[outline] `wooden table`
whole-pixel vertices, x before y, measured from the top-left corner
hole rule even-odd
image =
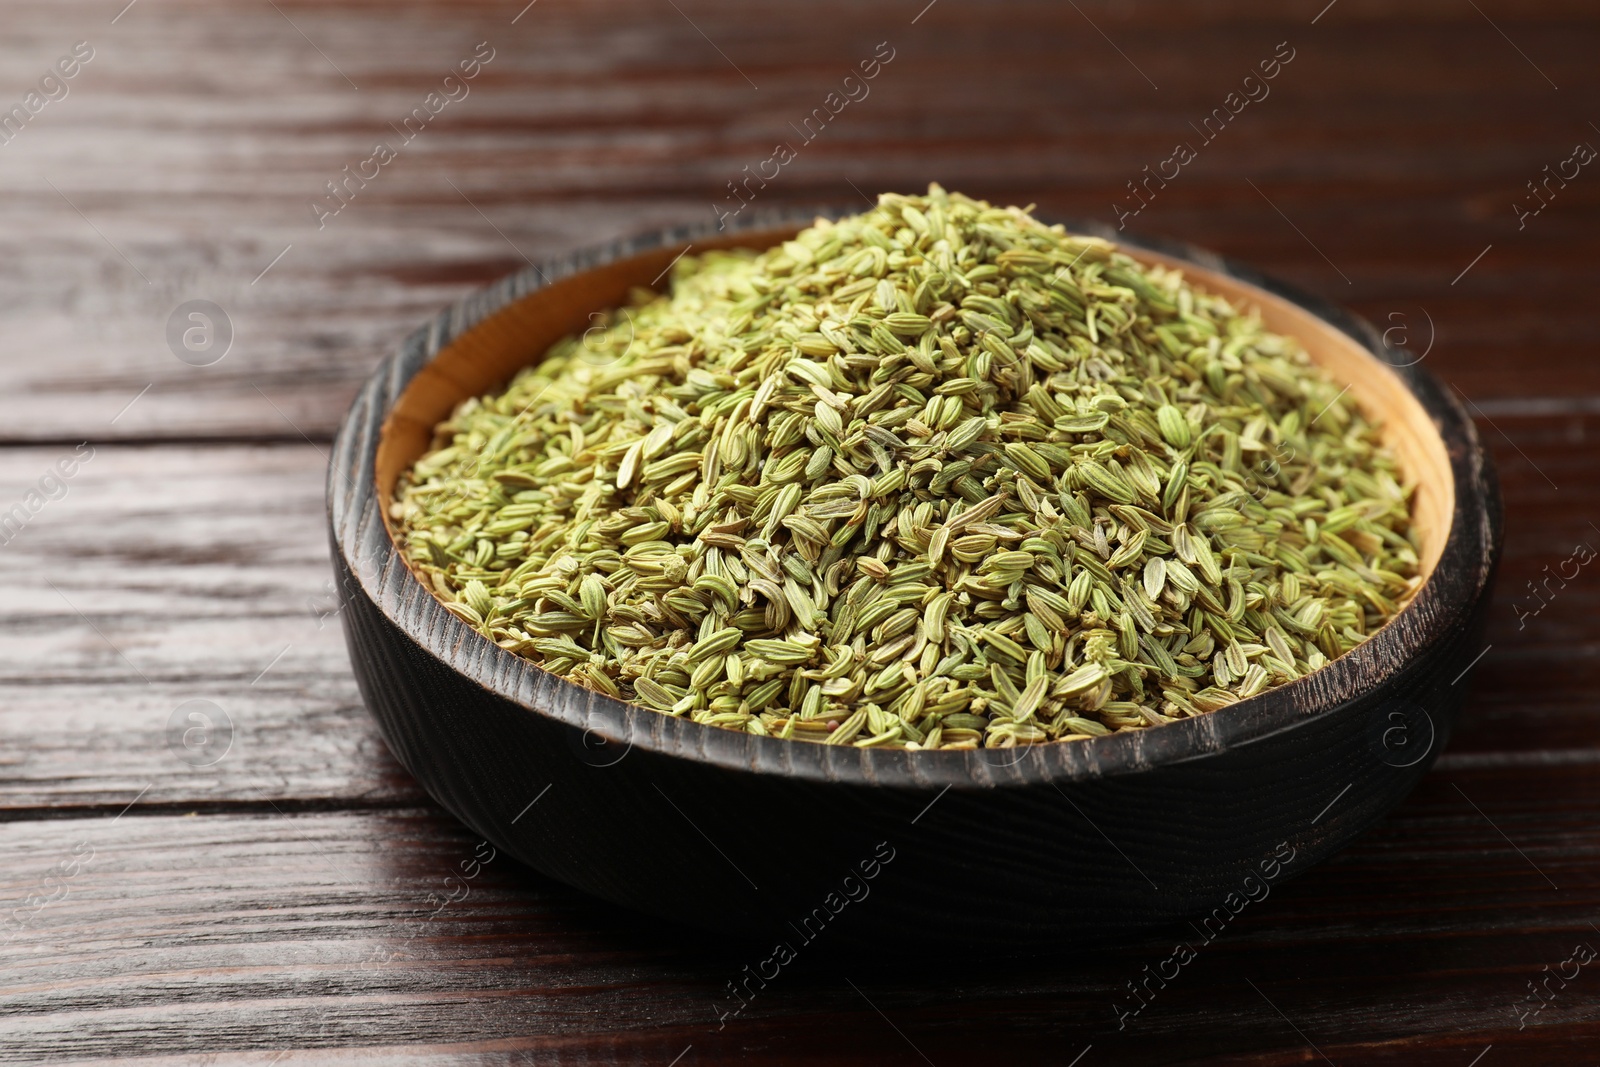
[[[345,1],[17,0],[0,12],[0,106],[25,109],[0,138],[0,515],[21,504],[0,556],[0,1062],[313,1063],[803,1064],[1574,1064],[1600,1061],[1600,976],[1568,960],[1600,941],[1600,577],[1592,566],[1535,600],[1528,583],[1562,571],[1580,543],[1600,549],[1599,172],[1570,162],[1576,144],[1600,145],[1595,9],[1578,1],[1420,0],[1399,16],[1378,0],[1222,0],[1209,4],[897,2],[750,5],[729,0]],[[322,495],[325,454],[339,416],[374,363],[436,309],[532,259],[710,213],[783,140],[799,148],[755,204],[840,202],[929,182],[1066,216],[1114,221],[1180,141],[1197,153],[1126,225],[1211,246],[1361,311],[1464,395],[1498,461],[1507,504],[1507,547],[1489,637],[1458,732],[1414,796],[1354,848],[1253,905],[1122,1028],[1113,1006],[1191,930],[1061,958],[960,967],[929,959],[803,959],[722,1028],[716,1012],[753,950],[655,927],[486,854],[391,758],[357,697],[331,599]],[[862,60],[893,51],[868,88],[807,143],[795,131]],[[362,167],[381,139],[396,155],[333,204],[325,184]],[[224,310],[232,346],[184,316],[195,299]],[[1201,120],[1246,89],[1258,95],[1207,142]],[[1293,56],[1268,83],[1243,81],[1273,54]],[[478,53],[469,91],[445,76]]]

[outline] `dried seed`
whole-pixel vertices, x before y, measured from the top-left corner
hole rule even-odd
[[[1191,441],[1191,432],[1188,424],[1180,411],[1172,404],[1163,404],[1155,411],[1161,434],[1168,444],[1177,449],[1187,448]]]
[[[769,252],[725,250],[681,257],[670,294],[606,314],[602,328],[559,342],[500,394],[468,400],[436,430],[435,447],[401,478],[390,512],[411,569],[467,626],[581,685],[705,724],[774,737],[864,747],[1001,747],[1099,736],[1217,710],[1321,666],[1381,627],[1419,586],[1405,479],[1372,426],[1295,344],[1166,267],[1142,267],[1107,243],[1046,228],[1025,214],[933,188],[924,196],[886,195],[865,215],[816,224]]]
[[[1153,601],[1159,598],[1165,586],[1167,572],[1165,559],[1159,556],[1153,556],[1146,563],[1143,573],[1143,585],[1148,596]]]

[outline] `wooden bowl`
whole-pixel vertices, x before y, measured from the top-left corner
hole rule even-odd
[[[1137,732],[1008,750],[914,752],[829,746],[751,736],[667,716],[578,687],[495,645],[445,610],[404,564],[385,518],[396,479],[428,446],[433,428],[462,399],[497,389],[560,337],[588,327],[592,312],[622,303],[630,286],[656,284],[685,247],[772,246],[812,219],[792,214],[759,218],[735,230],[675,230],[579,254],[510,276],[441,314],[381,365],[355,400],[338,436],[328,482],[331,532],[349,650],[363,696],[395,754],[436,799],[479,834],[540,872],[624,906],[717,931],[758,935],[796,950],[820,936],[835,945],[894,941],[989,953],[1086,943],[1190,916],[1209,934],[1276,882],[1303,872],[1370,827],[1406,795],[1446,740],[1474,658],[1502,535],[1498,486],[1470,419],[1438,383],[1362,321],[1194,249],[1123,246],[1144,262],[1179,263],[1197,284],[1259,308],[1269,329],[1296,337],[1382,425],[1406,472],[1419,483],[1414,514],[1428,580],[1399,615],[1358,648],[1304,678],[1211,714]]]

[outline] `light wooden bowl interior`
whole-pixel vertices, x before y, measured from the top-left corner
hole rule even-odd
[[[375,459],[376,488],[386,525],[396,480],[428,449],[435,428],[462,400],[496,391],[563,337],[589,327],[591,313],[623,305],[631,288],[651,285],[684,250],[683,243],[653,249],[557,280],[482,320],[447,345],[410,381],[383,424]],[[1258,309],[1268,330],[1298,339],[1312,359],[1345,386],[1393,451],[1405,477],[1417,485],[1412,515],[1423,578],[1431,574],[1447,540],[1456,500],[1449,456],[1434,423],[1397,374],[1352,337],[1293,302],[1229,276],[1174,257],[1135,248],[1125,249],[1137,261],[1180,269],[1195,286],[1227,297],[1239,307]],[[741,247],[768,248],[794,235],[795,227],[752,232],[694,242],[694,248]]]

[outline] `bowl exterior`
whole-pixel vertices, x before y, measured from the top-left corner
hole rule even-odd
[[[1409,792],[1447,740],[1477,655],[1500,541],[1500,505],[1495,479],[1468,417],[1418,366],[1399,370],[1444,437],[1456,483],[1456,512],[1440,564],[1412,606],[1364,646],[1300,682],[1198,720],[1081,743],[959,753],[876,752],[750,737],[641,710],[566,682],[493,645],[442,608],[405,567],[381,519],[372,470],[382,420],[407,381],[461,330],[565,271],[694,237],[680,230],[580,256],[508,279],[445,313],[382,366],[357,397],[337,440],[329,478],[331,539],[345,632],[358,684],[390,747],[433,797],[478,833],[537,871],[623,906],[722,932],[737,931],[797,951],[826,931],[831,944],[914,943],[977,951],[1024,951],[1091,943],[1190,916],[1209,937],[1244,906],[1332,854],[1385,815]],[[1383,343],[1367,325],[1270,283],[1268,287],[1309,307],[1379,353]],[[1208,257],[1202,263],[1260,284],[1259,278]]]

